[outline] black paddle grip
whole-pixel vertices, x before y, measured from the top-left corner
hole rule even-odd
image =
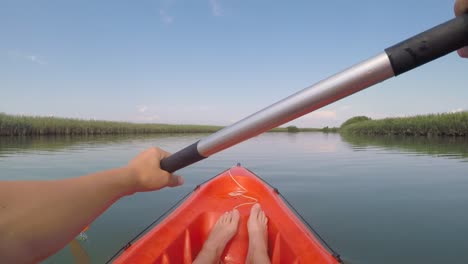
[[[175,153],[168,157],[161,160],[160,164],[162,169],[166,171],[171,173],[206,158],[199,154],[197,147],[198,142],[197,142]]]
[[[388,48],[385,50],[390,60],[395,76],[410,70],[468,45],[468,14],[464,14],[417,35]]]

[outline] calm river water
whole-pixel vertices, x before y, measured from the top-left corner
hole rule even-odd
[[[186,178],[186,184],[182,187],[155,192],[139,194],[120,200],[94,222],[86,233],[88,239],[79,242],[86,251],[93,263],[103,263],[135,235],[198,184],[239,162],[278,188],[335,250],[349,263],[468,263],[468,156],[468,139],[391,138],[387,137],[343,138],[337,134],[309,133],[268,133],[236,146],[178,172]],[[174,152],[194,142],[205,135],[189,135],[129,136],[73,138],[0,138],[0,179],[54,179],[72,177],[123,165],[140,151],[151,146],[158,146]],[[43,263],[73,263],[70,247],[67,247]]]

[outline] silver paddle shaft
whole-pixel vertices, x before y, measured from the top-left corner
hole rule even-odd
[[[161,161],[161,168],[169,172],[173,172],[203,159],[238,143],[283,124],[366,88],[390,78],[408,71],[447,54],[464,46],[468,46],[468,13],[419,34],[388,48],[382,53],[358,64],[282,100],[181,150]]]
[[[231,125],[203,139],[198,142],[197,150],[202,156],[207,157],[257,135],[279,126],[338,100],[385,80],[394,76],[391,64],[386,53],[382,53],[347,69],[298,92]]]

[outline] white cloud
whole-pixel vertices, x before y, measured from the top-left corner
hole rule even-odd
[[[322,127],[327,126],[331,127],[339,125],[339,121],[337,117],[337,112],[334,110],[318,110],[299,118],[296,120],[291,121],[283,126],[294,125],[294,126],[305,127]]]
[[[151,115],[145,115],[137,116],[133,119],[137,122],[154,122],[158,121],[159,122],[161,120],[159,116],[155,114]]]
[[[210,4],[212,11],[213,15],[216,16],[221,16],[223,15],[223,11],[221,6],[219,0],[210,0]]]
[[[30,55],[26,57],[32,62],[37,63],[43,65],[45,64],[45,61],[41,58],[37,57],[39,56],[34,55]]]
[[[343,105],[339,107],[338,110],[341,111],[346,111],[351,109],[352,107],[349,105]]]
[[[216,110],[211,106],[207,105],[200,105],[199,107],[198,105],[198,110],[203,111],[212,111]]]
[[[148,110],[148,106],[144,105],[141,105],[136,107],[138,111],[138,112],[143,113],[144,113]]]
[[[318,110],[304,116],[304,119],[319,119],[324,120],[322,119],[329,120],[335,120],[337,117],[336,111],[330,110]]]
[[[41,56],[32,54],[28,54],[20,51],[12,51],[8,52],[8,54],[11,58],[19,60],[25,60],[36,64],[43,65],[47,64],[46,60]]]
[[[172,24],[174,21],[174,17],[168,14],[164,9],[160,9],[159,12],[161,20],[164,24]]]
[[[457,108],[459,109],[455,109],[449,112],[453,113],[456,113],[466,111],[462,108]]]
[[[135,107],[137,112],[136,114],[132,114],[132,116],[130,119],[131,121],[136,122],[143,123],[160,122],[162,121],[160,116],[161,113],[158,112],[155,106],[149,105],[145,105],[141,104],[143,105],[138,105]]]

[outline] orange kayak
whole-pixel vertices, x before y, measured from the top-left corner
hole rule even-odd
[[[259,202],[268,219],[268,240],[269,256],[272,263],[341,263],[338,259],[332,255],[297,217],[282,200],[276,190],[270,187],[252,173],[243,167],[237,166],[222,173],[201,186],[163,221],[129,247],[116,259],[114,263],[192,263],[202,247],[217,219],[225,212],[237,208],[240,213],[240,221],[237,233],[225,248],[221,259],[223,263],[244,263],[248,248],[248,236],[246,224],[252,204]]]

